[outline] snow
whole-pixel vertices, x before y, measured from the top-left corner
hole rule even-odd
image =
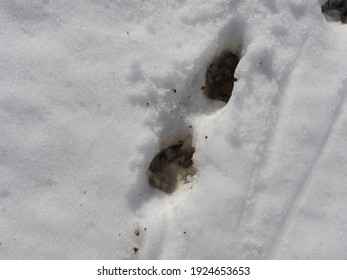
[[[115,1],[108,0],[96,1],[9,1],[0,2],[0,78],[0,259],[347,259],[347,143],[347,111],[345,98],[347,90],[347,59],[344,51],[347,41],[347,25],[328,21],[320,10],[325,1],[308,0],[268,1],[245,0]],[[147,174],[150,163],[162,147],[188,135],[192,135],[195,152],[193,157],[196,173],[191,184],[182,184],[171,196],[150,187]],[[231,99],[227,104],[207,99],[202,92],[206,71],[213,58],[227,48],[242,57],[234,74],[237,78]]]

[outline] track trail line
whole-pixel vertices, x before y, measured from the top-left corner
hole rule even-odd
[[[247,190],[246,189],[247,194],[242,205],[236,227],[242,227],[243,221],[245,217],[245,214],[250,205],[250,202],[253,196],[255,185],[259,176],[261,173],[262,167],[266,166],[266,162],[268,161],[269,148],[272,144],[276,129],[278,125],[280,117],[280,113],[283,106],[283,100],[286,96],[287,86],[294,69],[300,58],[302,56],[303,48],[309,37],[309,31],[306,31],[303,37],[305,38],[299,46],[298,49],[299,49],[298,53],[297,58],[293,60],[287,67],[287,69],[283,76],[278,82],[279,93],[277,98],[278,102],[278,106],[276,107],[272,106],[268,112],[268,116],[270,116],[272,127],[265,130],[263,136],[265,135],[264,140],[260,142],[264,143],[264,148],[260,154],[260,160],[254,164],[250,175]],[[258,142],[257,144],[258,148],[262,143]]]
[[[254,252],[255,250],[258,258],[268,258],[268,253],[272,251],[272,242],[277,242],[278,235],[284,225],[290,210],[299,196],[295,191],[305,185],[309,175],[312,171],[318,159],[319,155],[324,147],[331,133],[330,126],[322,137],[320,142],[315,149],[317,153],[311,160],[307,171],[302,173],[304,177],[296,183],[292,181],[295,187],[293,194],[293,188],[289,189],[288,193],[284,195],[274,193],[273,186],[268,189],[262,189],[261,183],[258,188],[261,192],[256,193],[256,186],[257,182],[261,181],[261,174],[266,171],[269,163],[269,153],[265,153],[261,163],[256,164],[254,174],[250,180],[251,184],[249,189],[249,193],[243,211],[238,230],[243,239],[243,246],[246,254],[253,258],[255,257]],[[268,138],[266,151],[273,141],[276,129],[275,129],[279,122],[280,116],[277,115],[276,124],[273,128]],[[337,118],[341,109],[341,103],[336,108],[332,108],[330,118]],[[303,44],[301,48],[300,56],[306,48]],[[266,199],[271,199],[269,206],[265,204]],[[288,72],[288,77],[292,74]],[[340,99],[343,97],[340,94]],[[289,196],[287,200],[286,196]]]
[[[306,175],[299,184],[299,189],[290,201],[289,206],[287,209],[279,229],[273,240],[270,244],[269,253],[269,258],[273,258],[275,256],[280,244],[294,219],[301,204],[303,199],[310,190],[310,181],[314,172],[316,166],[320,162],[326,148],[328,146],[329,140],[333,134],[344,109],[346,101],[347,89],[347,78],[342,83],[342,87],[339,93],[339,97],[340,99],[335,108],[333,112],[331,120],[331,124],[322,139],[322,142],[316,155]],[[337,46],[345,46],[347,42],[347,34],[346,30],[341,28],[336,30],[336,36],[340,36],[341,43]],[[338,53],[343,56],[345,52],[345,47],[339,47],[341,48]],[[345,66],[343,70],[347,75],[347,69]]]
[[[306,175],[302,179],[299,184],[300,187],[296,193],[291,199],[285,213],[281,223],[279,229],[272,242],[270,242],[269,254],[269,258],[272,258],[275,254],[278,247],[288,229],[296,214],[300,205],[305,194],[309,192],[309,183],[311,179],[316,166],[319,162],[328,144],[330,138],[336,128],[338,122],[342,112],[345,105],[347,92],[347,79],[345,79],[342,84],[342,88],[340,91],[339,96],[340,100],[337,105],[333,112],[331,120],[331,124],[322,139],[322,142],[317,153],[312,162],[310,166]],[[339,44],[342,46],[345,44]],[[347,40],[347,34],[346,37]]]

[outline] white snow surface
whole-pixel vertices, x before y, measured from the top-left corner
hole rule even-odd
[[[324,1],[312,0],[178,0],[127,1],[95,0],[78,1],[22,0],[1,0],[0,9],[0,259],[347,259],[347,55],[347,25],[326,20],[320,8]],[[150,187],[147,180],[147,167],[162,145],[181,135],[193,135],[195,150],[193,161],[197,170],[192,185],[182,185],[173,194],[168,195]],[[229,103],[208,100],[201,91],[209,63],[224,50],[230,50],[242,56],[235,74],[237,80]],[[133,247],[140,249],[135,255]]]

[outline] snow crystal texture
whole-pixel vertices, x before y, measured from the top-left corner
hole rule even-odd
[[[0,90],[0,259],[347,259],[347,55],[347,26],[339,22],[328,22],[320,10],[325,1],[311,0],[178,0],[128,1],[94,0],[78,1],[22,0],[3,0],[0,4]],[[189,184],[180,185],[171,196],[150,187],[148,181],[148,167],[159,150],[182,136],[192,135],[195,152],[193,158],[196,173]],[[201,89],[205,83],[206,71],[213,59],[224,51],[232,51],[241,57],[235,72],[236,80],[229,103],[208,99]]]

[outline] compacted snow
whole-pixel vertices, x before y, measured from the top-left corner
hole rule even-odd
[[[4,0],[0,2],[0,132],[0,259],[298,259],[347,259],[347,55],[347,25],[326,19],[320,8],[327,1],[309,0],[229,0],[131,1],[91,0],[86,1]],[[153,159],[162,149],[186,138],[192,139],[195,172],[170,195],[149,186],[148,169]],[[235,72],[236,82],[229,102],[208,99],[201,88],[205,85],[206,72],[213,59],[225,51],[233,52],[241,58]]]

